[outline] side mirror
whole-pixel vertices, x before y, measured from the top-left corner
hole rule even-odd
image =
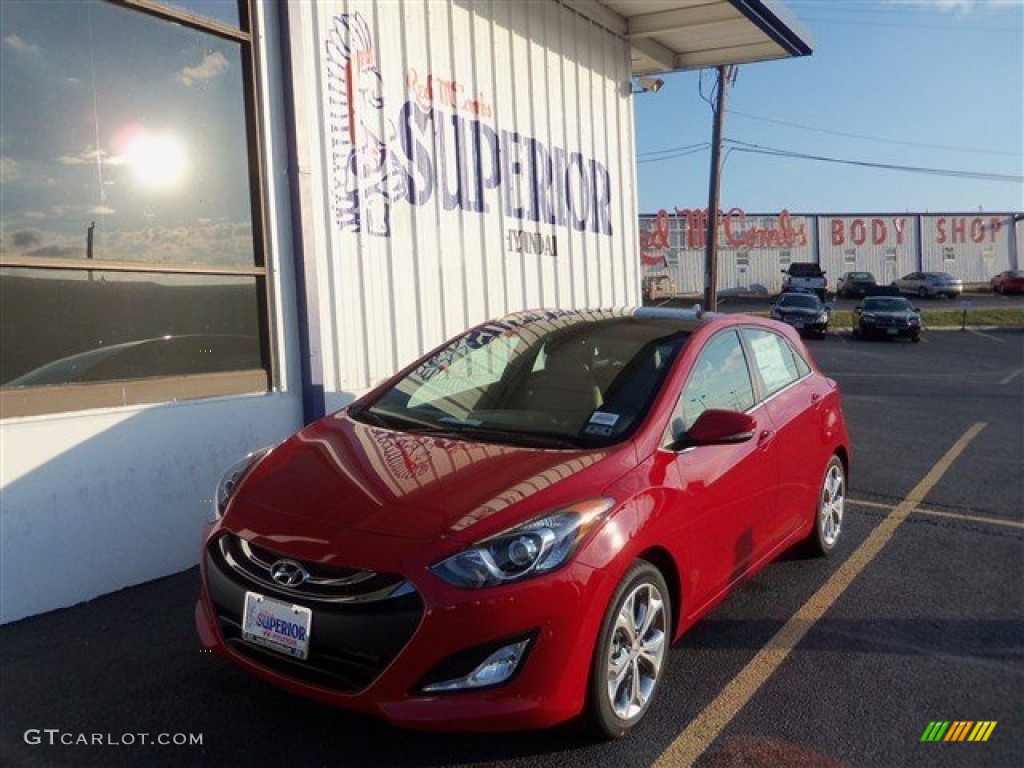
[[[756,420],[749,415],[730,410],[708,409],[701,414],[687,432],[683,433],[668,447],[672,450],[681,450],[688,447],[703,445],[719,445],[745,442],[753,438],[756,431]]]

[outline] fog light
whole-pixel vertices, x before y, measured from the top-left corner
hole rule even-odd
[[[468,675],[425,685],[421,688],[425,692],[445,692],[476,689],[496,686],[509,680],[515,673],[530,643],[529,638],[503,647],[491,654]]]

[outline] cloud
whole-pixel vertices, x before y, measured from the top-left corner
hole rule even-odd
[[[81,152],[76,155],[62,155],[57,158],[57,162],[66,165],[87,165],[94,164],[99,157],[101,160],[104,154],[101,150],[97,150],[90,147],[86,147]]]
[[[66,165],[74,166],[83,165],[96,165],[97,159],[107,166],[118,166],[127,163],[127,158],[120,156],[114,156],[110,155],[104,150],[95,149],[90,146],[86,146],[76,155],[62,155],[56,158],[57,162]]]
[[[21,53],[30,54],[38,54],[42,52],[42,48],[38,45],[30,43],[24,40],[17,35],[12,33],[3,38],[4,44],[10,48]]]
[[[190,87],[194,83],[212,80],[223,74],[230,66],[228,61],[224,55],[218,51],[205,56],[201,64],[194,67],[186,67],[178,73],[178,78],[186,87]]]
[[[1020,0],[887,0],[887,4],[905,6],[910,5],[926,10],[967,15],[976,11],[1001,10],[1009,9],[1020,5]]]
[[[107,206],[100,205],[89,208],[88,213],[95,215],[109,215],[115,213],[114,209]]]
[[[13,234],[12,238],[13,244],[16,248],[21,249],[32,248],[38,246],[42,242],[38,231],[32,230],[22,230]]]
[[[14,159],[7,157],[0,157],[0,178],[4,182],[11,182],[22,178],[23,174],[19,165]]]

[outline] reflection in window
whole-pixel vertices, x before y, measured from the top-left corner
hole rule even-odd
[[[172,264],[252,266],[255,262],[244,99],[241,44],[104,2],[5,3],[3,40],[0,48],[0,101],[3,115],[4,247],[5,256],[132,261]]]
[[[738,337],[735,331],[728,331],[715,336],[702,351],[689,376],[673,420],[673,428],[689,429],[700,414],[709,409],[720,409],[744,412],[754,405],[754,393],[744,353]],[[676,423],[676,419],[681,419],[681,424]]]
[[[254,278],[124,273],[64,273],[55,271],[0,269],[0,307],[2,311],[2,384],[3,388],[52,385],[254,369],[261,368],[257,306],[257,287]]]
[[[187,26],[145,9],[96,0],[4,3],[0,61],[0,161],[5,196],[0,214],[0,344],[0,383],[6,403],[18,401],[17,415],[79,407],[58,393],[45,395],[44,387],[247,371],[247,381],[258,380],[267,363],[266,271],[260,247],[259,190],[252,104],[251,39],[236,2],[177,0],[168,7],[195,15]],[[219,384],[210,389],[197,380],[181,387],[182,396],[195,397],[225,391]],[[120,404],[124,398],[106,403],[101,392],[90,400],[93,405]],[[178,397],[169,380],[159,397]],[[219,25],[220,35],[202,29],[209,21]],[[32,387],[51,399],[45,402],[31,393]]]

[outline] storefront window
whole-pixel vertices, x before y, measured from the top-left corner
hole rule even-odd
[[[3,416],[22,415],[7,408],[10,390],[243,370],[268,370],[265,264],[262,249],[258,163],[255,153],[250,37],[242,28],[239,2],[177,2],[153,9],[96,0],[74,3],[4,2],[0,64],[0,167],[3,173],[2,242],[0,281]],[[181,349],[195,341],[200,349],[213,348],[219,338],[231,354],[189,357]],[[190,397],[202,392],[189,385]]]

